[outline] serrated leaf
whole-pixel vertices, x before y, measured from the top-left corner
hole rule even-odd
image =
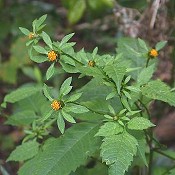
[[[31,32],[27,29],[22,27],[19,27],[20,31],[24,34],[28,36]]]
[[[47,51],[42,47],[38,45],[32,47],[39,53],[43,54],[47,54]]]
[[[49,35],[43,31],[42,33],[42,37],[44,41],[46,44],[47,45],[52,49],[53,49],[52,44],[52,42]]]
[[[64,111],[64,107],[62,111],[61,110],[62,115],[66,121],[70,122],[71,123],[76,123],[76,122],[72,116]]]
[[[73,112],[74,113],[78,113],[76,114],[80,113],[84,113],[90,111],[84,106],[76,104],[72,104],[72,105],[67,107],[66,109],[69,111]]]
[[[94,136],[98,129],[98,124],[80,123],[82,124],[77,124],[72,127],[65,132],[64,136],[59,138],[53,139],[49,139],[45,144],[43,150],[45,151],[40,152],[34,159],[30,160],[22,166],[22,167],[19,171],[19,175],[31,175],[31,171],[33,175],[64,175],[69,174],[72,172],[70,171],[75,171],[78,167],[86,162],[88,156],[90,156],[95,152],[99,145],[99,138]]]
[[[55,71],[54,64],[53,62],[48,69],[46,73],[46,79],[49,80],[53,75]]]
[[[151,99],[160,100],[164,102],[166,102],[172,106],[175,106],[175,92],[171,92],[171,90],[169,86],[168,86],[160,80],[154,80],[156,81],[152,81],[147,84],[141,88],[141,91],[143,95]]]
[[[22,161],[27,160],[33,157],[38,153],[39,147],[39,143],[34,140],[32,141],[26,142],[19,146],[12,152],[7,160],[8,161]]]
[[[66,79],[63,83],[60,88],[60,94],[61,96],[64,95],[62,96],[66,95],[71,91],[72,87],[71,85],[70,87],[70,85],[72,81],[72,77],[70,77]]]
[[[121,84],[122,81],[126,72],[126,68],[125,67],[120,65],[119,63],[118,65],[118,61],[115,65],[113,62],[110,62],[109,64],[105,66],[104,70],[109,77],[113,79],[116,84],[118,93],[120,92]]]
[[[63,117],[59,111],[57,119],[57,124],[58,128],[62,134],[64,133],[65,129],[65,123]]]
[[[18,89],[13,91],[7,95],[5,96],[4,101],[5,102],[14,103],[21,100],[31,96],[36,93],[40,91],[42,89],[39,87],[20,87],[22,88],[18,88]]]
[[[143,69],[138,76],[137,81],[139,85],[142,85],[148,82],[151,78],[154,72],[155,68],[155,64],[153,64],[148,67]]]
[[[142,117],[135,117],[131,119],[128,123],[128,128],[134,130],[142,130],[147,129],[151,127],[156,126],[147,119]]]
[[[99,130],[95,136],[101,136],[106,137],[118,134],[122,132],[123,132],[123,128],[119,123],[115,122],[108,122],[106,123],[102,126],[101,126]]]
[[[49,88],[46,84],[44,84],[43,89],[43,90],[45,97],[49,99],[49,101],[53,101],[53,97],[52,99],[51,94]]]
[[[102,158],[102,161],[109,165],[109,175],[124,175],[125,173],[128,169],[130,165],[133,160],[134,155],[136,155],[137,149],[137,145],[138,145],[137,141],[133,136],[126,132],[124,132],[121,134],[115,135],[107,137],[103,140],[103,142],[101,146],[101,152],[100,154]]]
[[[167,41],[161,41],[157,43],[155,47],[156,50],[158,51],[162,49],[164,46],[165,48],[165,46],[167,43]]]

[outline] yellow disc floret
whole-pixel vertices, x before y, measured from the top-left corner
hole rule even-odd
[[[88,64],[90,67],[94,67],[95,66],[95,62],[91,60],[88,62]]]
[[[157,57],[158,55],[158,51],[155,49],[151,49],[149,53],[150,56],[153,57]]]
[[[29,33],[28,38],[31,39],[35,37],[35,34],[33,33]]]
[[[53,51],[48,52],[48,59],[51,61],[55,61],[57,57],[57,56],[56,52],[52,50]]]
[[[61,107],[61,102],[60,102],[56,100],[54,100],[51,104],[52,109],[56,111],[60,109]]]

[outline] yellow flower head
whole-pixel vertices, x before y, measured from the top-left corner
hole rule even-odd
[[[88,62],[88,64],[90,67],[94,67],[95,66],[95,62],[91,60]]]
[[[151,49],[149,53],[150,56],[153,57],[157,57],[158,55],[158,51],[155,49]]]
[[[33,33],[29,33],[28,38],[31,39],[35,37],[35,34]]]
[[[60,109],[61,107],[61,103],[59,101],[55,100],[51,103],[51,105],[52,109],[56,111]]]
[[[48,59],[51,61],[55,61],[57,57],[57,53],[56,55],[55,51],[51,50],[53,51],[48,52]]]

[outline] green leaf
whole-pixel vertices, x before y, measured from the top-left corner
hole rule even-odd
[[[81,97],[82,93],[77,93],[72,95],[65,101],[68,102],[73,102],[77,100]]]
[[[49,80],[53,75],[55,71],[54,64],[53,62],[48,69],[46,73],[46,79]]]
[[[90,111],[84,106],[76,104],[72,104],[72,105],[67,107],[66,109],[69,111],[73,112],[74,113],[78,113],[76,114],[80,113],[84,113]]]
[[[46,56],[41,55],[37,55],[35,56],[30,56],[30,59],[33,61],[37,63],[42,63],[49,60],[48,59]]]
[[[147,119],[142,117],[135,117],[131,119],[128,123],[128,128],[134,130],[142,130],[147,129],[151,127],[156,126]]]
[[[22,88],[18,88],[18,89],[13,91],[7,95],[5,96],[4,100],[5,102],[14,103],[21,100],[31,96],[36,93],[40,91],[42,89],[39,87],[20,87]]]
[[[166,102],[172,106],[175,106],[175,92],[171,92],[171,90],[169,86],[168,86],[160,80],[154,80],[156,81],[152,81],[147,84],[141,88],[141,91],[143,95],[151,99],[160,100],[164,102]]]
[[[70,77],[66,79],[61,86],[60,90],[60,94],[61,96],[64,95],[62,96],[66,95],[71,91],[72,87],[71,85],[70,87],[70,85],[72,81],[72,77]]]
[[[62,111],[61,110],[62,115],[66,121],[70,122],[71,123],[76,123],[76,122],[72,116],[64,111],[64,107]]]
[[[108,105],[108,108],[111,114],[115,115],[116,114],[114,108],[110,105]]]
[[[69,8],[68,19],[71,24],[74,24],[80,20],[83,15],[84,12],[86,7],[86,3],[85,0],[75,0],[70,9]]]
[[[47,120],[47,119],[51,117],[51,116],[54,112],[54,110],[51,110],[48,112],[44,115],[42,115],[44,116],[40,118],[40,121],[43,122]]]
[[[36,156],[37,152],[38,154],[39,147],[39,143],[34,140],[32,141],[26,142],[19,146],[12,152],[7,160],[8,161],[22,161],[27,160],[35,156]]]
[[[20,112],[18,112],[10,116],[7,121],[6,124],[8,124],[16,126],[27,125],[31,124],[34,120],[38,118],[38,116],[36,116],[35,112],[30,110],[24,110]]]
[[[38,46],[33,46],[34,49],[39,53],[43,54],[47,54],[47,52],[43,47],[36,45]]]
[[[44,83],[43,90],[45,96],[47,96],[45,97],[49,99],[49,101],[53,101],[53,98],[51,96],[50,90],[48,86],[45,84]]]
[[[148,48],[144,40],[143,40],[139,38],[138,37],[138,41],[140,45],[144,50],[145,48],[145,51],[148,51]]]
[[[121,100],[122,103],[125,107],[127,109],[130,111],[131,111],[131,109],[126,97],[122,97]]]
[[[129,86],[125,87],[125,88],[133,92],[136,92],[137,93],[141,91],[139,87],[133,86]]]
[[[53,49],[52,44],[52,42],[49,35],[43,31],[41,36],[42,36],[43,39],[46,44],[47,45],[52,49]]]
[[[131,134],[135,137],[138,143],[137,148],[138,148],[138,152],[137,153],[140,158],[147,167],[148,167],[148,165],[145,153],[146,153],[147,149],[147,143],[146,145],[145,135],[143,131],[131,131],[133,132],[129,134]]]
[[[63,117],[60,112],[58,113],[57,124],[58,128],[62,134],[64,133],[65,129],[65,123]]]
[[[119,65],[117,61],[117,63],[113,63],[113,61],[109,63],[105,66],[104,70],[109,77],[113,79],[116,84],[118,93],[120,93],[121,83],[123,79],[126,72],[126,68],[125,67],[120,65],[120,63]]]
[[[131,77],[130,75],[128,76],[127,77],[124,82],[124,84],[126,84],[130,81]]]
[[[97,56],[98,48],[98,47],[95,47],[92,53],[92,57],[94,61],[96,54]]]
[[[37,20],[36,25],[37,27],[37,31],[40,30],[40,27],[46,19],[47,18],[47,14],[46,14],[42,16]]]
[[[154,72],[155,68],[155,64],[153,64],[148,67],[143,69],[138,76],[137,81],[139,85],[142,85],[147,83],[151,78]]]
[[[72,38],[75,33],[71,33],[67,35],[61,40],[60,44],[60,47],[65,44]]]
[[[22,27],[19,27],[20,31],[24,34],[28,36],[31,32],[27,29]]]
[[[28,46],[34,42],[34,40],[29,40],[31,41],[26,42],[26,46]]]
[[[170,171],[168,175],[174,175],[175,173],[175,169],[174,169],[170,170]]]
[[[127,91],[123,90],[122,92],[124,93],[125,97],[128,97],[126,98],[131,99],[131,97],[129,93]]]
[[[109,165],[109,175],[124,175],[125,173],[128,169],[130,165],[133,160],[134,155],[136,155],[137,151],[137,145],[138,145],[137,141],[133,136],[126,132],[124,132],[121,134],[115,135],[107,137],[103,140],[103,142],[101,146],[101,153],[102,161]]]
[[[165,48],[165,46],[167,43],[167,41],[161,41],[157,43],[155,47],[156,50],[158,51],[162,49],[164,46]]]
[[[82,124],[77,124],[72,127],[66,131],[63,137],[52,139],[47,140],[43,148],[44,151],[40,152],[35,158],[25,163],[19,171],[19,175],[31,175],[31,171],[33,175],[67,175],[76,170],[77,168],[78,167],[86,162],[88,156],[91,156],[96,150],[99,146],[99,138],[94,136],[98,129],[99,128],[97,124],[87,123],[80,123]]]
[[[106,98],[106,100],[108,100],[114,97],[115,97],[116,93],[117,95],[116,91],[112,91],[114,92],[109,93]]]
[[[141,47],[137,39],[129,38],[121,38],[117,40],[117,46],[118,44],[117,53],[121,54],[120,53],[124,54],[123,55],[123,57],[122,57],[124,61],[128,61],[130,62],[130,66],[128,67],[133,68],[144,67],[146,63],[147,53],[144,48]],[[131,77],[135,79],[137,78],[139,74],[142,69],[139,69],[135,71],[130,73]]]
[[[123,128],[119,123],[115,122],[108,122],[106,123],[102,126],[101,127],[95,136],[101,136],[106,137],[119,134],[119,133],[123,132]]]

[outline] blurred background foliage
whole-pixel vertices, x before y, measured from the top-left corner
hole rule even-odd
[[[92,51],[97,45],[101,54],[108,53],[114,54],[117,44],[117,40],[122,37],[130,37],[135,38],[139,37],[147,41],[153,47],[159,40],[168,40],[168,45],[160,54],[159,62],[157,70],[154,76],[158,77],[169,84],[170,86],[174,87],[175,73],[175,51],[174,47],[175,41],[175,0],[85,0],[0,0],[0,103],[3,101],[3,97],[12,90],[26,83],[41,83],[45,81],[45,72],[48,67],[48,63],[36,65],[29,60],[27,49],[25,45],[28,38],[23,36],[19,31],[19,27],[24,27],[31,30],[31,24],[34,19],[39,17],[44,14],[48,14],[45,30],[54,40],[60,40],[66,33],[75,32],[73,39],[77,43],[76,50],[79,50],[84,47],[87,51]],[[5,161],[9,154],[20,141],[23,136],[22,128],[11,126],[3,125],[7,117],[11,115],[21,107],[18,104],[14,109],[10,106],[3,113],[1,108],[0,113],[0,172],[5,175],[8,171],[10,175],[15,175],[18,168],[16,163],[6,163]],[[155,133],[160,141],[165,144],[173,150],[175,146],[174,142],[175,140],[175,110],[164,104],[155,102],[150,107],[154,123],[156,123]],[[88,175],[93,174],[106,175],[106,167],[101,163],[91,160],[86,166],[82,166],[77,170],[76,175],[85,173]],[[162,165],[166,166],[170,166],[171,162],[165,163],[168,160],[163,157],[157,156],[155,160],[154,174],[158,175],[164,171]],[[62,81],[67,75],[59,66],[55,75],[48,84],[58,87]],[[80,80],[77,74],[73,75],[74,90],[84,85],[90,79]],[[131,46],[134,40],[130,39]],[[97,167],[95,171],[93,167]]]

